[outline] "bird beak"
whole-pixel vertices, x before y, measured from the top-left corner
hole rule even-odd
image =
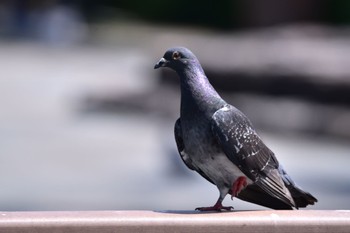
[[[155,64],[154,69],[158,69],[158,68],[166,66],[168,62],[165,58],[161,58],[157,64]]]

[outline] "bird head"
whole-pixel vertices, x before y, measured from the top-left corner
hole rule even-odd
[[[197,59],[195,55],[188,49],[183,47],[174,47],[176,48],[171,48],[166,51],[164,55],[154,67],[154,69],[157,69],[161,67],[168,67],[176,71],[181,70],[188,66],[190,62],[191,63],[197,61]]]

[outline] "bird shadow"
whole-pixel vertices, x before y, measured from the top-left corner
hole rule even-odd
[[[262,211],[260,210],[242,210],[224,211],[206,211],[188,210],[154,210],[153,212],[157,213],[168,214],[175,214],[190,215],[194,215],[209,214],[213,214],[217,213],[220,214],[240,212],[249,212]]]

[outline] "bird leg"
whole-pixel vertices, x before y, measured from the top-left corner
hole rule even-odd
[[[203,211],[214,211],[221,212],[223,210],[230,211],[234,209],[232,206],[223,206],[222,204],[222,200],[220,200],[220,197],[219,199],[215,204],[214,206],[208,207],[199,207],[194,210]]]
[[[247,182],[246,177],[242,176],[241,176],[236,179],[236,180],[233,184],[230,191],[231,197],[232,200],[234,198],[232,197],[237,197],[238,194],[247,186]]]

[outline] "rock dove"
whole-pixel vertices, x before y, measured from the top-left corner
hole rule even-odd
[[[209,82],[197,58],[189,49],[183,47],[169,48],[154,68],[168,67],[176,71],[180,78],[181,94],[180,118],[175,122],[175,139],[180,156],[188,168],[196,171],[207,180],[217,186],[220,194],[215,206],[195,208],[200,211],[210,211],[233,210],[232,206],[223,206],[222,202],[227,194],[240,199],[246,201],[274,209],[292,209],[314,204],[317,200],[314,196],[298,187],[288,175],[279,162],[272,151],[266,146],[247,117],[238,109],[224,101]]]

